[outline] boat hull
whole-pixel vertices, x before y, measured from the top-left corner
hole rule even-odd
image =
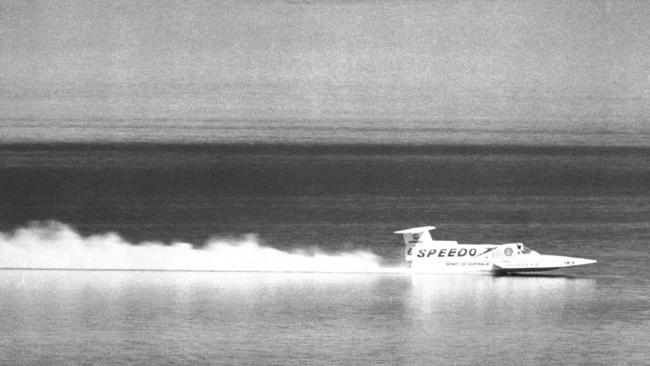
[[[595,263],[595,260],[581,258],[545,255],[537,255],[532,258],[494,259],[485,259],[457,261],[414,261],[411,265],[411,273],[489,273],[502,274],[519,273],[542,272],[554,270],[562,268],[572,267]]]

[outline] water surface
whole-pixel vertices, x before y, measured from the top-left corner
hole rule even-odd
[[[647,243],[650,239],[650,154],[643,148],[330,145],[326,146],[255,145],[111,145],[4,145],[0,150],[0,261],[4,267],[33,266],[35,262],[87,268],[98,263],[138,265],[140,269],[162,263],[211,266],[212,262],[200,260],[228,253],[231,266],[257,262],[276,269],[292,265],[340,267],[342,255],[368,266],[356,273],[262,273],[2,270],[0,278],[0,364],[342,364],[549,364],[643,364],[650,356],[646,339],[650,323]],[[598,264],[549,272],[543,276],[443,276],[376,273],[376,269],[402,266],[403,244],[391,231],[428,224],[437,225],[434,238],[470,243],[522,242],[539,252],[598,259]]]

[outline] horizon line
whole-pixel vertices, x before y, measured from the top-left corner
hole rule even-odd
[[[650,152],[650,146],[642,145],[547,144],[503,143],[471,143],[467,142],[447,143],[364,142],[221,142],[195,141],[41,141],[0,141],[0,151],[15,150],[23,151],[36,149],[55,150],[112,150],[117,149],[129,151],[166,150],[175,150],[190,151],[198,149],[206,149],[217,152],[250,152],[255,149],[264,152],[319,152],[323,153],[366,152],[405,152],[461,152],[469,150],[487,152],[553,152]]]

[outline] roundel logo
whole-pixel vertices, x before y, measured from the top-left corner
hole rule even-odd
[[[504,250],[504,254],[507,256],[511,256],[513,253],[513,252],[512,248],[509,248],[509,247]]]
[[[417,234],[413,234],[412,238],[415,240],[418,240],[420,236],[418,235],[420,234],[415,233]]]

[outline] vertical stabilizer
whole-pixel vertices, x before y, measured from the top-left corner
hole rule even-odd
[[[433,226],[427,226],[421,227],[407,229],[394,232],[403,236],[405,247],[405,261],[411,261],[414,255],[413,250],[414,247],[420,244],[432,243],[433,241],[429,231],[436,228]]]

